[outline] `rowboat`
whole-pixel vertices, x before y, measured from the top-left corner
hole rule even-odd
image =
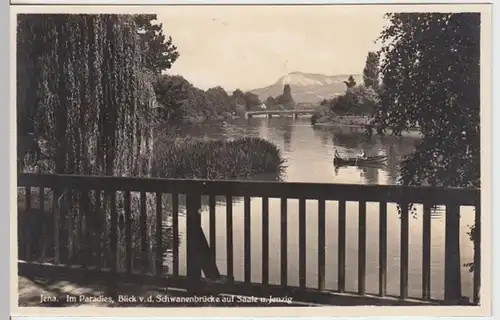
[[[336,152],[335,151],[334,158],[334,165],[339,166],[349,166],[378,165],[384,165],[386,160],[387,160],[387,156],[366,156],[352,157],[348,158],[342,157]]]

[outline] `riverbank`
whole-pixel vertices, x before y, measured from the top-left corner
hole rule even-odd
[[[365,130],[370,121],[371,117],[357,116],[339,116],[335,117],[324,117],[319,119],[311,125],[319,127],[336,127],[357,128]],[[422,136],[418,128],[411,128],[407,131],[403,131],[400,136],[407,137],[418,138]],[[391,135],[393,130],[387,129],[386,134]],[[373,135],[376,135],[375,131]]]

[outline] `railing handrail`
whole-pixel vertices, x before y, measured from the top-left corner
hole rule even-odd
[[[317,113],[317,111],[313,110],[263,110],[259,111],[246,111],[246,114],[256,114],[263,113],[261,114],[274,113]]]
[[[180,194],[195,193],[209,195],[222,195],[279,198],[284,197],[291,199],[314,199],[351,201],[396,202],[422,203],[436,205],[445,205],[451,203],[458,205],[477,205],[480,201],[480,189],[423,186],[367,185],[323,183],[232,180],[173,179],[144,177],[122,177],[61,174],[19,173],[17,185],[21,187],[34,187],[87,189],[91,190],[96,189],[107,190],[176,193]]]

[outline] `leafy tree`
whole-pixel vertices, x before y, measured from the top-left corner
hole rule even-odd
[[[244,95],[246,109],[249,110],[260,105],[262,103],[257,95],[250,92],[246,92]]]
[[[232,112],[235,110],[235,106],[232,100],[227,93],[222,87],[218,86],[217,87],[211,88],[206,91],[206,95],[211,105],[215,112],[214,115],[220,115],[227,112]]]
[[[181,76],[161,75],[154,85],[155,94],[161,106],[159,108],[159,116],[163,121],[173,123],[178,123],[182,122],[185,112],[186,107],[185,103],[188,98],[188,92],[191,88],[191,84]]]
[[[390,23],[382,32],[380,39],[384,42],[380,53],[384,58],[381,65],[384,86],[381,96],[381,106],[377,108],[374,123],[378,132],[382,134],[388,129],[392,129],[394,135],[400,135],[402,131],[414,126],[419,126],[422,138],[414,153],[408,156],[401,164],[401,175],[400,182],[405,185],[420,185],[426,183],[439,186],[470,187],[480,187],[480,13],[399,13],[386,15]],[[474,224],[469,232],[470,240],[477,240],[478,234]],[[454,242],[459,257],[459,238],[456,234]],[[473,263],[467,263],[471,271],[476,267]],[[460,279],[459,270],[455,276],[455,280]]]
[[[172,64],[176,61],[179,56],[176,46],[172,42],[172,38],[166,36],[163,32],[163,25],[153,23],[153,21],[157,19],[157,14],[136,14],[134,18],[139,35],[142,40],[142,61],[145,66],[156,74],[161,74],[161,72],[171,68]]]
[[[271,96],[269,96],[265,101],[266,106],[271,109],[273,109],[276,105],[277,103],[275,98]]]
[[[356,82],[353,77],[352,75],[350,76],[349,76],[348,80],[343,82],[346,84],[347,88],[351,88],[355,86],[356,86]]]
[[[37,143],[42,136],[47,141],[49,153],[43,155],[42,171],[60,173],[80,174],[135,175],[148,168],[147,164],[143,166],[139,160],[150,156],[149,142],[152,138],[151,122],[152,116],[151,107],[155,101],[150,72],[145,69],[141,62],[140,41],[131,15],[90,14],[82,15],[53,14],[42,15],[25,14],[17,16],[17,99],[18,123],[28,122],[19,132],[22,141],[27,133],[33,133]],[[38,149],[35,145],[29,149]]]
[[[345,102],[349,104],[348,106],[348,110],[356,114],[365,114],[372,115],[380,102],[379,96],[372,87],[366,87],[362,85],[357,85],[347,90],[345,95]]]
[[[375,52],[369,52],[367,56],[365,67],[363,71],[363,77],[364,85],[367,87],[374,88],[372,89],[377,90],[379,86],[379,54]]]
[[[413,153],[402,162],[401,175],[401,183],[405,185],[420,185],[425,182],[432,185],[466,187],[479,187],[480,183],[480,84],[480,13],[399,13],[386,15],[390,23],[383,31],[380,38],[384,44],[380,52],[384,57],[382,64],[384,89],[381,98],[381,104],[375,115],[374,124],[380,134],[390,128],[396,136],[404,130],[419,125],[422,136],[421,142]]]
[[[236,89],[231,95],[231,97],[236,104],[238,105],[242,105],[246,106],[245,98],[245,94],[242,90],[238,89]]]

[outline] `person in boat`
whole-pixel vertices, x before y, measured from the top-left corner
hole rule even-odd
[[[362,151],[361,149],[359,154],[358,152],[357,158],[360,159],[366,159],[363,149]]]

